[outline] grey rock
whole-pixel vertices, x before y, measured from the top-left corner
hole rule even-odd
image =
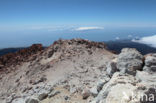
[[[136,76],[136,77],[140,82],[141,83],[147,88],[152,87],[156,87],[156,73],[152,73],[152,74],[148,72],[144,71],[137,71]]]
[[[48,93],[40,93],[38,96],[38,98],[40,101],[44,99],[46,99],[46,98],[48,95]]]
[[[26,103],[39,103],[39,100],[35,98],[31,97],[32,98],[28,98],[25,102]]]
[[[14,99],[11,103],[25,103],[25,102],[24,98],[18,98]]]
[[[99,93],[97,97],[94,99],[92,103],[123,103],[119,100],[121,100],[123,95],[122,96],[122,92],[126,92],[129,98],[130,96],[131,98],[131,92],[135,92],[137,88],[136,88],[134,84],[136,84],[138,82],[135,78],[134,76],[125,74],[122,74],[118,72],[114,73],[114,74],[109,82],[104,85],[102,89]],[[122,102],[124,103],[128,103],[128,102]],[[132,103],[130,101],[129,103]]]
[[[100,79],[97,83],[97,91],[99,92],[103,87],[106,82],[107,84],[107,81],[102,79]]]
[[[77,88],[76,87],[72,87],[71,89],[70,87],[70,93],[73,94],[77,92]]]
[[[114,73],[118,71],[117,66],[116,67],[117,63],[113,61],[112,61],[108,63],[106,73],[107,71],[108,75],[112,76]]]
[[[98,95],[98,91],[96,86],[95,86],[90,89],[90,93],[95,97]]]
[[[6,100],[6,103],[12,103],[13,99],[14,100],[16,96],[16,94],[15,93],[11,94]]]
[[[143,57],[140,53],[140,51],[139,53],[136,49],[130,48],[124,48],[119,55],[117,61],[117,67],[120,71],[121,73],[125,73],[133,75],[135,75],[137,70],[142,70],[143,61]]]
[[[35,80],[30,80],[29,83],[34,85],[38,84],[42,82],[44,82],[48,79],[45,77],[40,77],[42,78],[33,79]]]
[[[48,95],[49,98],[54,97],[54,96],[59,94],[61,92],[59,91],[54,91],[49,94]]]
[[[65,100],[69,100],[71,98],[69,96],[65,96],[64,98]]]
[[[148,101],[149,100],[152,94],[156,99],[156,78],[155,73],[151,74],[149,72],[141,71],[137,71],[136,76],[131,75],[127,74],[125,74],[118,72],[114,73],[110,81],[105,84],[102,89],[99,93],[95,99],[93,99],[91,103],[156,103],[156,100],[152,101],[153,102],[146,101],[146,97]]]
[[[88,89],[84,89],[82,92],[82,95],[83,99],[87,99],[91,94],[89,90]]]
[[[6,103],[10,103],[14,100],[13,99],[11,96],[6,99]]]
[[[143,70],[151,73],[156,72],[156,54],[150,54],[152,55],[147,55],[145,58],[145,67],[144,65]]]

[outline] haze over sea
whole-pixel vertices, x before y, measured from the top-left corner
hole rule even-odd
[[[123,28],[125,27],[119,28],[106,28],[104,27],[100,29],[95,29],[81,30],[77,30],[73,27],[69,28],[60,28],[60,27],[56,29],[58,30],[52,28],[48,29],[36,30],[37,28],[34,30],[29,30],[25,31],[21,30],[22,31],[3,32],[3,37],[0,38],[0,48],[13,47],[18,47],[29,46],[34,43],[41,43],[46,46],[50,45],[54,42],[53,41],[60,39],[60,38],[65,39],[78,38],[82,38],[97,41],[105,41],[121,39],[130,39],[137,38],[137,39],[142,37],[151,36],[155,34],[156,34],[156,29],[154,28],[138,28],[140,27],[132,28]]]
[[[156,31],[156,8],[155,3],[156,5],[156,0],[1,0],[0,3],[0,48],[15,47],[20,47],[29,46],[35,43],[41,43],[46,46],[52,44],[56,40],[60,38],[64,39],[79,38],[87,39],[97,41],[106,41],[120,39],[128,39],[126,38],[132,39],[136,38],[141,40],[135,42],[145,43],[148,44],[155,43],[151,45],[156,45],[155,39],[156,39]]]

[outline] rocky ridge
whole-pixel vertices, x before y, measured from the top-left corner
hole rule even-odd
[[[2,70],[6,71],[7,69],[5,68],[11,68],[11,66],[14,67],[17,65],[19,65],[23,62],[27,62],[31,60],[34,60],[36,58],[35,55],[36,54],[41,51],[43,50],[43,46],[40,44],[33,44],[31,47],[20,50],[14,53],[9,53],[5,55],[1,56],[0,57],[0,70],[4,69]]]
[[[123,49],[119,55],[113,54],[112,52],[108,51],[105,44],[81,39],[73,39],[71,40],[59,40],[44,50],[35,55],[36,58],[30,61],[23,62],[19,65],[17,70],[13,72],[6,74],[2,74],[0,78],[0,88],[2,88],[0,92],[0,101],[3,103],[155,103],[156,101],[156,72],[155,74],[156,68],[156,54],[149,54],[144,56],[139,52],[135,49],[131,48],[127,48]]]

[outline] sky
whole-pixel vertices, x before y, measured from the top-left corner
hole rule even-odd
[[[61,38],[66,39],[77,38],[81,38],[98,41],[104,41],[123,38],[127,38],[132,37],[136,38],[139,37],[141,38],[156,35],[156,0],[0,0],[0,48],[11,47],[26,46],[30,45],[34,43],[41,43],[45,45],[50,45],[55,40]]]

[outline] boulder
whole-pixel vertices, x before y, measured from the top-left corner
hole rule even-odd
[[[151,73],[156,72],[156,54],[153,54],[145,56],[145,67],[144,65],[143,70]]]
[[[41,82],[45,82],[47,79],[47,78],[43,76],[44,77],[39,78],[35,78],[29,81],[30,84],[35,85],[41,83]]]
[[[53,97],[61,92],[59,91],[53,91],[49,94],[48,95],[49,98]]]
[[[35,98],[31,97],[31,98],[26,99],[25,103],[39,103],[39,100]]]
[[[129,83],[125,84],[117,84],[113,87],[111,88],[106,99],[106,103],[138,103],[139,102],[139,98],[138,100],[137,97],[138,96],[136,91],[137,89],[135,86]],[[134,97],[133,95],[135,94],[136,96],[137,94],[136,98],[135,98]],[[132,98],[133,98],[137,100],[133,100],[132,100]]]
[[[150,75],[149,74],[148,72],[142,71],[137,71],[137,72],[136,76],[131,75],[129,74],[125,74],[118,72],[114,73],[112,77],[109,82],[106,83],[95,99],[93,99],[91,103],[156,103],[156,89],[153,87],[156,87],[156,81],[155,76],[154,74]]]
[[[89,90],[88,89],[84,89],[82,92],[82,97],[83,99],[87,99],[91,94]]]
[[[96,102],[94,103],[123,103],[120,101],[123,97],[123,92],[121,91],[126,91],[124,92],[128,95],[129,99],[131,95],[129,94],[132,92],[134,92],[134,94],[137,88],[136,86],[135,88],[135,84],[139,81],[136,80],[134,76],[126,74],[122,74],[118,72],[114,73],[114,74],[109,82],[104,85],[102,89],[99,93],[97,97],[93,100],[93,103]],[[122,102],[125,103],[127,102]],[[112,99],[112,102],[111,101]],[[116,102],[115,101],[116,99]]]
[[[45,93],[40,93],[38,96],[38,98],[40,101],[44,99],[48,96],[48,93],[44,92]]]
[[[100,79],[97,83],[97,91],[100,92],[104,85],[105,84],[109,81]]]
[[[119,55],[117,61],[117,67],[121,73],[127,73],[132,75],[136,75],[135,74],[137,70],[142,70],[143,61],[143,57],[140,53],[140,51],[139,53],[136,49],[130,48],[124,48]]]
[[[69,100],[71,98],[68,96],[64,96],[65,101],[66,100]]]
[[[98,91],[96,86],[95,86],[90,89],[90,93],[95,97],[98,95]]]
[[[112,76],[114,73],[118,71],[117,66],[116,60],[112,60],[112,61],[108,63],[106,71],[108,75]]]
[[[136,75],[136,79],[140,81],[139,85],[140,83],[143,87],[144,85],[144,88],[147,88],[145,89],[150,88],[156,88],[156,73],[152,73],[152,74],[148,72],[144,71],[137,71]]]

